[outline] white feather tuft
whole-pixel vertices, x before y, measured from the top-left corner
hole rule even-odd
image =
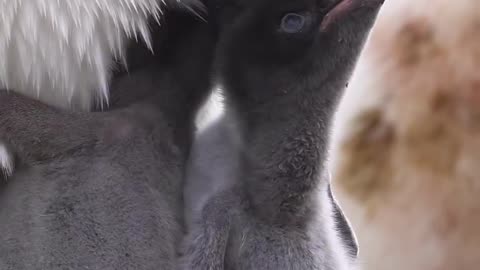
[[[165,0],[30,0],[0,0],[0,87],[13,90],[55,106],[77,110],[89,110],[95,102],[108,102],[108,84],[113,60],[124,61],[125,53],[125,43],[128,38],[140,39],[151,49],[151,40],[148,20],[151,16],[158,21],[162,14],[161,8],[166,4]],[[172,0],[167,2],[177,2],[180,0]]]
[[[3,177],[7,178],[12,174],[14,167],[14,162],[13,157],[5,145],[0,142],[0,176],[5,176]]]

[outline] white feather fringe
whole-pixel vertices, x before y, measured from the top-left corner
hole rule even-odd
[[[14,159],[13,157],[6,146],[0,142],[0,176],[2,176],[6,178],[12,174],[14,166]]]
[[[151,46],[151,41],[148,24],[148,19],[152,17],[159,21],[165,1],[149,0],[0,0],[0,87],[13,90],[55,106],[77,110],[89,110],[95,102],[108,102],[108,84],[113,60],[124,61],[126,41],[127,37],[143,40],[147,46]],[[172,3],[179,0],[171,0]]]

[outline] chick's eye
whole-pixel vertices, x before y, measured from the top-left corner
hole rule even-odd
[[[303,15],[295,13],[289,13],[285,15],[284,15],[282,19],[281,20],[281,30],[286,33],[292,34],[301,32],[304,28],[306,24],[306,17]]]

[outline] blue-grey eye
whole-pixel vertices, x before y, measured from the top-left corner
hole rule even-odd
[[[291,34],[301,32],[304,27],[306,23],[306,19],[304,15],[302,15],[295,13],[289,13],[285,15],[284,15],[281,21],[281,30],[287,33]]]

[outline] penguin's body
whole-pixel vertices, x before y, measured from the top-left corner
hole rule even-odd
[[[474,270],[480,263],[480,201],[477,195],[480,191],[479,169],[480,153],[480,98],[480,34],[479,30],[480,2],[473,0],[447,1],[388,0],[385,5],[358,65],[338,113],[332,153],[333,178],[336,194],[358,236],[360,251],[360,259],[364,261],[365,270],[444,270],[451,269]]]

